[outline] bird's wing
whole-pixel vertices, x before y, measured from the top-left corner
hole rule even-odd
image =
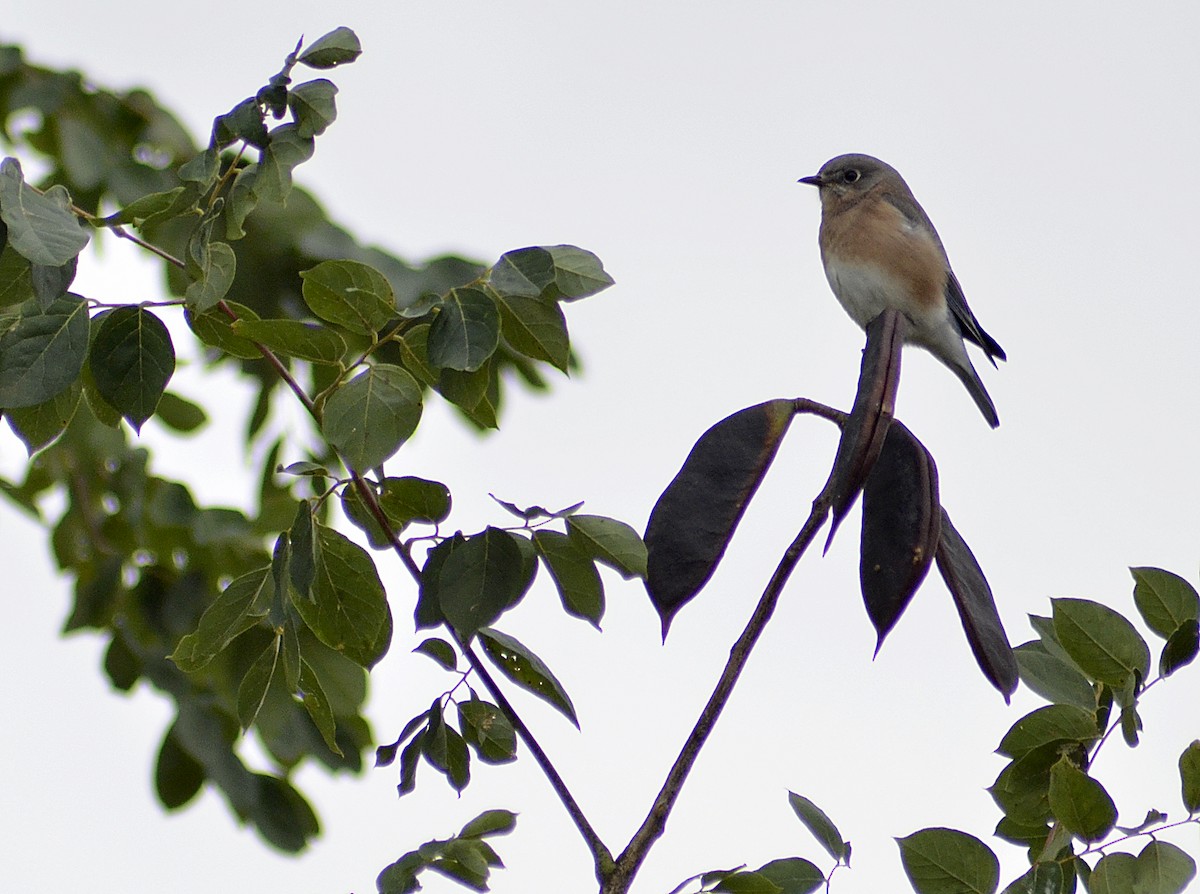
[[[953,271],[948,266],[948,277],[945,291],[948,306],[958,324],[964,338],[979,346],[995,367],[995,359],[1006,360],[1006,354],[999,344],[982,329],[969,307],[962,288]]]

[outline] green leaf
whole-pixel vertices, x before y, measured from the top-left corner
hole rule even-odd
[[[480,369],[495,351],[499,343],[500,315],[495,303],[485,292],[474,288],[452,289],[440,305],[440,311],[430,327],[427,346],[428,360],[433,367],[470,372]]]
[[[744,409],[715,424],[700,437],[674,479],[659,498],[651,514],[644,539],[648,552],[646,589],[661,619],[664,639],[674,615],[700,591],[714,573],[745,510],[771,464],[794,413],[791,400],[774,400]]]
[[[422,399],[420,387],[410,374],[396,365],[377,364],[335,390],[325,403],[322,425],[323,432],[330,443],[343,457],[352,470],[361,472],[377,467],[396,452],[415,430],[422,413]]]
[[[10,245],[5,244],[0,253],[0,308],[15,307],[35,297],[32,284],[32,266],[28,259],[21,255]]]
[[[1195,618],[1182,622],[1179,628],[1170,636],[1161,653],[1159,664],[1160,674],[1165,678],[1180,668],[1192,662],[1200,651],[1200,625]]]
[[[257,624],[266,614],[273,588],[268,567],[262,567],[237,578],[228,585],[201,616],[197,630],[183,637],[169,658],[185,672],[192,673],[203,668],[239,635]]]
[[[517,685],[542,699],[560,711],[578,728],[579,725],[573,705],[565,690],[543,661],[516,639],[493,628],[482,628],[477,633],[485,651],[501,671]]]
[[[564,608],[568,614],[589,620],[598,630],[604,611],[604,593],[602,583],[592,558],[577,547],[568,535],[546,530],[538,530],[532,534],[534,546],[545,562],[557,589]]]
[[[497,374],[493,364],[489,361],[476,372],[464,372],[453,369],[443,369],[440,374],[437,389],[446,399],[457,406],[471,422],[484,429],[496,429],[498,419],[497,408],[499,399]]]
[[[298,57],[298,61],[314,69],[330,69],[342,64],[353,62],[362,52],[360,41],[351,29],[341,26],[326,34],[313,43]]]
[[[295,85],[288,91],[287,102],[297,125],[297,134],[303,138],[309,138],[323,133],[336,118],[337,114],[335,98],[338,89],[331,81],[321,78]]]
[[[905,872],[917,894],[995,894],[999,879],[999,864],[993,852],[981,840],[962,832],[946,828],[927,828],[897,840]]]
[[[317,548],[316,574],[312,589],[313,600],[298,599],[294,604],[304,622],[323,643],[368,670],[381,659],[391,643],[392,621],[384,589],[372,560],[367,552],[340,533],[323,525],[317,525],[315,541]]]
[[[43,403],[69,387],[78,377],[86,359],[90,327],[86,302],[77,295],[69,293],[55,301],[42,311],[23,313],[15,325],[0,335],[0,407],[9,408],[36,406]]]
[[[78,258],[74,257],[61,267],[53,267],[36,264],[31,264],[30,271],[32,289],[40,307],[47,307],[56,299],[66,294],[76,275],[78,266]]]
[[[435,546],[428,552],[421,573],[418,598],[414,613],[415,628],[419,630],[435,627],[447,622],[441,608],[439,595],[441,571],[452,552],[464,545],[466,541],[461,533],[456,533]]]
[[[1146,845],[1137,857],[1137,877],[1133,890],[1139,894],[1182,894],[1196,874],[1196,865],[1194,860],[1180,848],[1167,842],[1155,840]]]
[[[1020,679],[1036,694],[1054,703],[1074,705],[1085,710],[1095,710],[1096,696],[1091,684],[1072,663],[1068,664],[1052,653],[1039,641],[1031,641],[1014,648]]]
[[[304,136],[296,124],[284,124],[270,131],[270,142],[261,155],[255,190],[263,200],[281,203],[285,201],[292,186],[292,172],[295,167],[312,157],[315,147],[313,138]]]
[[[1138,872],[1137,860],[1133,855],[1125,853],[1112,853],[1101,857],[1092,870],[1088,885],[1089,894],[1131,894],[1135,891]]]
[[[848,853],[848,845],[841,836],[834,823],[819,807],[806,797],[789,791],[788,796],[789,803],[799,819],[832,858],[840,862],[844,860]]]
[[[336,740],[336,723],[334,713],[316,672],[306,661],[302,661],[299,682],[299,690],[302,703],[328,748],[336,755],[343,756],[342,751]]]
[[[1181,781],[1183,803],[1190,816],[1200,812],[1200,740],[1194,740],[1182,753],[1178,762]]]
[[[472,697],[472,699],[458,704],[460,727],[464,739],[475,748],[480,759],[493,764],[505,763],[514,760],[516,756],[517,740],[515,731],[509,720],[497,706]]]
[[[503,809],[492,809],[482,813],[466,824],[459,833],[459,838],[481,838],[498,835],[504,835],[512,832],[516,824],[516,814],[511,811]]]
[[[1068,758],[1062,758],[1051,769],[1048,795],[1050,808],[1055,818],[1070,832],[1085,841],[1092,842],[1101,840],[1112,830],[1117,818],[1117,811],[1114,802],[1101,785],[1077,767]]]
[[[267,320],[251,319],[239,319],[231,326],[233,334],[249,341],[260,343],[276,353],[315,363],[337,364],[346,353],[347,347],[340,335],[330,329],[296,320],[274,319]]]
[[[1094,713],[1072,705],[1055,705],[1039,708],[1017,721],[1003,738],[997,750],[1001,754],[1016,759],[1046,745],[1064,742],[1075,742],[1087,745],[1100,736]]]
[[[139,228],[150,216],[162,213],[173,207],[176,201],[185,191],[186,187],[180,186],[163,192],[157,192],[143,196],[128,204],[118,212],[103,219],[102,223],[106,226],[117,226],[129,224]]]
[[[296,512],[289,533],[290,549],[288,559],[288,570],[290,582],[301,599],[310,600],[312,587],[315,579],[318,551],[314,538],[315,524],[312,505],[308,499],[298,501]]]
[[[1200,596],[1187,580],[1171,572],[1151,567],[1136,567],[1130,569],[1135,582],[1134,593],[1135,604],[1150,629],[1163,638],[1168,638],[1186,621],[1200,618]]]
[[[557,303],[535,298],[498,294],[495,299],[500,312],[502,335],[515,350],[528,357],[550,363],[564,373],[568,372],[570,356],[570,344],[565,316]]]
[[[772,860],[755,871],[759,875],[777,884],[782,890],[783,894],[810,894],[825,885],[826,879],[818,867],[806,859],[794,857]]]
[[[198,794],[207,776],[204,766],[179,743],[174,723],[165,736],[159,750],[155,770],[155,791],[165,809],[172,810],[184,806]]]
[[[488,272],[488,282],[499,295],[538,299],[555,281],[555,269],[554,258],[548,250],[540,247],[528,247],[506,252]]]
[[[627,524],[618,520],[596,515],[579,514],[568,516],[566,520],[567,531],[573,543],[587,555],[615,570],[626,580],[636,577],[644,578],[646,573],[647,552],[645,544],[635,530]]]
[[[450,644],[439,638],[434,637],[426,639],[413,649],[414,652],[427,655],[447,670],[453,671],[457,669],[457,655],[453,648]]]
[[[522,559],[520,551],[508,533],[489,526],[483,533],[469,537],[463,544],[450,552],[441,567],[438,579],[437,592],[442,614],[462,639],[469,640],[479,628],[489,625],[521,597]]]
[[[78,379],[66,389],[43,403],[34,406],[9,409],[4,411],[10,426],[25,445],[30,456],[53,443],[64,431],[74,416],[80,402],[83,390],[82,382]]]
[[[235,334],[232,328],[233,320],[221,309],[213,309],[199,314],[187,308],[184,315],[186,322],[200,340],[208,345],[219,349],[233,356],[245,359],[257,359],[262,357],[262,353],[252,340],[244,336]],[[251,321],[260,319],[258,314],[246,306],[231,301],[225,303],[240,321]]]
[[[1079,667],[1090,676],[1119,690],[1123,688],[1130,677],[1136,673],[1143,681],[1149,672],[1150,654],[1147,644],[1130,622],[1117,612],[1103,605],[1089,600],[1060,598],[1052,600],[1054,629],[1060,643]]]
[[[263,111],[256,97],[250,97],[241,101],[228,112],[218,117],[214,121],[211,141],[219,147],[227,146],[240,140],[251,146],[261,149],[267,145],[269,139],[267,134]]]
[[[255,189],[258,173],[258,165],[252,164],[240,169],[236,175],[230,188],[225,209],[225,238],[231,241],[241,240],[246,234],[244,222],[259,204],[259,196]]]
[[[303,281],[303,299],[315,315],[359,334],[371,335],[386,325],[395,314],[395,296],[386,278],[374,268],[358,262],[346,260],[333,260],[324,262],[300,274]]]
[[[427,343],[430,324],[420,323],[405,331],[401,337],[395,341],[403,366],[419,381],[429,387],[437,386],[440,374],[428,364]]]
[[[1003,894],[1059,894],[1063,890],[1064,876],[1063,866],[1056,862],[1037,862],[1027,872],[1004,889]]]
[[[571,245],[546,246],[554,262],[555,268],[555,285],[562,299],[569,301],[587,297],[597,293],[613,285],[614,281],[604,269],[598,257],[593,253]]]
[[[781,894],[784,890],[781,886],[753,871],[738,871],[722,879],[713,890],[719,892],[728,892],[728,894]]]
[[[154,412],[175,368],[175,352],[166,326],[152,312],[140,307],[124,306],[104,315],[91,347],[89,362],[91,372],[100,395],[139,431],[142,425]]]
[[[281,637],[275,635],[247,672],[238,689],[237,702],[238,717],[242,730],[247,730],[254,722],[265,703],[270,684],[279,660]]]
[[[62,266],[80,253],[91,238],[71,210],[70,198],[64,187],[57,186],[42,194],[33,189],[25,182],[19,161],[13,158],[5,158],[0,164],[0,218],[8,227],[7,240],[9,245],[32,263],[56,267]]]
[[[162,395],[155,411],[156,416],[163,424],[177,432],[184,433],[190,433],[197,430],[207,423],[207,415],[202,407],[170,391],[166,391]]]
[[[236,271],[236,255],[228,243],[216,241],[209,244],[198,265],[195,281],[189,284],[183,296],[188,308],[196,313],[202,313],[216,306],[228,292],[232,285]]]
[[[451,494],[443,483],[412,476],[386,477],[381,483],[380,504],[390,521],[402,527],[412,522],[439,524],[448,517],[451,507]]]

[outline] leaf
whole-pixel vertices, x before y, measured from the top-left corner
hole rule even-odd
[[[164,391],[155,410],[155,417],[168,427],[177,432],[184,433],[190,433],[197,430],[207,423],[208,419],[204,409],[198,405],[170,391]]]
[[[214,307],[225,297],[232,285],[236,271],[236,256],[233,250],[227,243],[216,241],[208,245],[196,272],[196,279],[188,285],[184,297],[187,307],[195,313],[202,313]]]
[[[43,403],[29,407],[12,408],[4,411],[10,426],[25,445],[30,456],[53,443],[64,431],[76,413],[83,391],[82,383],[78,379],[66,389]]]
[[[555,281],[556,272],[554,258],[547,249],[539,247],[529,247],[506,252],[488,272],[488,282],[500,296],[511,297],[540,298]]]
[[[876,653],[899,619],[929,570],[938,549],[941,519],[936,467],[927,450],[900,422],[893,421],[887,431],[882,449],[864,484],[860,562],[860,584],[867,612],[877,633]]]
[[[1036,694],[1054,703],[1075,705],[1086,710],[1095,710],[1096,696],[1089,682],[1072,663],[1068,664],[1052,653],[1039,641],[1031,641],[1017,647],[1014,652],[1021,680]]]
[[[1182,753],[1178,762],[1181,782],[1183,804],[1191,817],[1200,811],[1200,740],[1194,740]]]
[[[414,652],[427,655],[447,670],[453,671],[457,669],[457,656],[452,646],[440,638],[427,638],[414,648]]]
[[[459,838],[482,838],[492,836],[509,834],[515,828],[517,815],[511,811],[503,809],[492,809],[482,813],[466,824],[459,833]]]
[[[585,553],[578,549],[568,535],[546,530],[540,530],[533,533],[533,543],[545,562],[567,613],[588,620],[598,629],[604,612],[604,595],[603,586],[593,560]]]
[[[322,429],[329,442],[341,455],[352,470],[362,472],[379,466],[397,451],[416,429],[422,413],[422,399],[420,387],[410,374],[398,366],[379,363],[336,389],[326,401],[323,413]]]
[[[464,739],[475,748],[481,760],[494,764],[506,763],[516,758],[517,739],[515,731],[509,720],[496,705],[473,698],[458,704],[460,727]]]
[[[141,307],[124,306],[104,315],[91,346],[89,361],[92,376],[100,395],[139,431],[142,425],[154,412],[175,368],[175,352],[166,326],[151,312]]]
[[[78,378],[87,355],[90,326],[86,302],[79,296],[69,293],[40,312],[23,313],[13,327],[0,335],[0,407],[10,408],[35,406],[43,403],[66,389]]]
[[[361,45],[355,33],[349,28],[341,26],[326,34],[313,43],[298,57],[298,61],[312,68],[319,69],[330,69],[342,64],[353,62],[362,52]]]
[[[323,525],[316,525],[315,543],[317,548],[316,571],[312,589],[313,600],[298,599],[293,603],[305,623],[323,643],[368,670],[381,659],[389,647],[392,633],[392,620],[385,593],[374,564],[367,552],[340,533]]]
[[[237,700],[238,717],[242,730],[248,730],[252,726],[263,706],[277,665],[280,651],[281,637],[274,636],[247,672],[238,689]]]
[[[464,372],[453,369],[443,369],[439,376],[437,388],[444,398],[457,406],[471,422],[483,429],[493,429],[497,427],[497,409],[499,397],[497,373],[493,364],[489,360],[476,372]]]
[[[0,308],[15,307],[35,297],[32,284],[32,264],[12,247],[6,244],[0,252]]]
[[[451,507],[451,494],[443,483],[412,476],[386,477],[381,483],[380,505],[391,522],[399,523],[401,528],[411,522],[439,524],[448,518]]]
[[[1195,659],[1200,648],[1200,625],[1195,618],[1183,622],[1177,630],[1170,636],[1161,653],[1159,664],[1160,674],[1165,678],[1180,668],[1189,664]]]
[[[266,128],[263,111],[256,97],[251,97],[241,101],[228,112],[218,117],[214,120],[211,142],[222,148],[240,140],[251,146],[261,149],[267,146],[269,139]]]
[[[1062,646],[1083,671],[1096,680],[1109,684],[1120,691],[1133,674],[1139,674],[1143,681],[1148,674],[1150,662],[1149,648],[1132,624],[1117,612],[1101,604],[1089,600],[1060,598],[1052,600],[1054,630]]]
[[[631,526],[618,520],[596,515],[569,515],[566,520],[567,533],[577,548],[595,560],[612,568],[627,580],[636,577],[646,577],[647,549],[641,538]]]
[[[1125,853],[1112,853],[1103,856],[1097,862],[1091,873],[1088,885],[1089,894],[1130,894],[1135,891],[1138,872],[1137,860],[1133,855]]]
[[[40,307],[45,308],[56,299],[66,294],[76,275],[78,264],[78,257],[73,257],[64,265],[57,267],[32,264],[30,268],[30,282]]]
[[[314,540],[315,521],[313,515],[313,507],[308,499],[297,502],[296,512],[289,533],[290,548],[288,558],[288,572],[290,581],[298,596],[304,600],[310,600],[315,577],[319,551]]]
[[[369,265],[347,260],[333,260],[324,262],[300,274],[303,281],[302,293],[305,302],[316,316],[360,334],[371,335],[385,326],[395,315],[395,297],[391,286],[381,273]]]
[[[1134,594],[1135,604],[1149,627],[1161,637],[1168,638],[1186,621],[1200,618],[1200,597],[1195,588],[1183,578],[1168,571],[1150,567],[1137,567],[1129,569],[1135,581]]]
[[[436,627],[447,622],[441,610],[439,594],[441,570],[452,552],[465,544],[466,540],[459,532],[438,544],[428,552],[421,573],[418,598],[414,613],[415,628],[418,630]]]
[[[419,381],[426,386],[433,387],[439,383],[439,373],[428,364],[427,344],[429,324],[420,323],[405,331],[395,342],[403,366]]]
[[[917,894],[994,894],[999,881],[999,864],[993,852],[980,840],[963,832],[946,828],[927,828],[897,840],[905,872]]]
[[[555,264],[555,285],[561,299],[571,301],[590,296],[604,290],[614,284],[614,280],[604,269],[598,257],[591,252],[572,245],[545,246]]]
[[[343,756],[342,751],[336,740],[336,723],[334,714],[327,696],[316,673],[308,662],[302,660],[299,682],[299,688],[302,704],[316,727],[326,745],[335,755]]]
[[[335,98],[338,89],[331,81],[321,78],[299,84],[288,90],[287,104],[296,122],[298,137],[309,138],[322,134],[337,117]]]
[[[848,846],[832,821],[819,807],[806,797],[789,791],[788,796],[789,803],[802,823],[836,862],[842,862],[848,853]]]
[[[423,738],[423,752],[429,763],[445,775],[448,781],[456,791],[461,792],[469,782],[469,755],[465,741],[455,730],[446,725],[440,713],[436,713],[437,701],[430,713],[430,724]]]
[[[1116,822],[1117,812],[1115,804],[1101,785],[1073,764],[1069,759],[1062,758],[1051,768],[1048,794],[1050,807],[1055,818],[1073,834],[1088,842],[1094,842],[1103,839],[1112,829]]]
[[[646,589],[661,620],[664,640],[674,615],[700,591],[715,571],[746,508],[770,466],[794,413],[791,400],[778,399],[739,411],[711,427],[699,438],[680,470],[658,500],[650,516],[644,539],[648,551]]]
[[[249,337],[235,334],[232,328],[233,320],[221,310],[213,309],[198,314],[187,308],[184,315],[185,320],[197,337],[206,344],[242,359],[257,359],[262,357],[262,352]],[[251,321],[260,319],[258,314],[251,309],[235,302],[230,301],[225,303],[240,321]]]
[[[570,357],[570,345],[565,316],[558,304],[537,298],[497,295],[496,302],[500,312],[501,332],[508,343],[518,352],[534,359],[547,362],[567,374]]]
[[[70,199],[63,187],[55,187],[41,195],[25,182],[19,161],[14,158],[5,158],[0,164],[0,217],[7,226],[7,242],[15,250],[33,264],[60,267],[76,257],[88,243],[89,236],[70,209]]]
[[[1059,894],[1063,889],[1063,868],[1058,862],[1037,862],[1027,872],[1004,889],[1003,894]]]
[[[330,329],[296,320],[274,319],[238,319],[231,327],[234,335],[263,345],[276,353],[315,363],[337,364],[346,353],[347,349],[345,342],[338,333]]]
[[[944,507],[941,511],[940,535],[936,555],[938,569],[958,611],[963,628],[977,663],[987,678],[1004,696],[1007,702],[1017,687],[1019,674],[1017,662],[998,613],[990,587],[969,546],[954,527]]]
[[[756,874],[773,882],[781,888],[784,894],[810,894],[825,885],[826,879],[818,867],[806,859],[793,857],[774,860],[755,870]]]
[[[565,690],[546,665],[535,654],[513,637],[492,628],[480,628],[478,636],[485,651],[501,671],[517,685],[542,699],[560,711],[578,728],[579,725],[573,705]]]
[[[177,809],[185,805],[199,793],[207,776],[204,766],[191,755],[180,743],[173,724],[164,737],[157,757],[155,769],[155,791],[164,807],[169,810]]]
[[[719,892],[728,892],[728,894],[782,894],[784,889],[779,885],[751,871],[738,871],[722,879],[713,890]]]
[[[489,526],[484,532],[470,537],[448,554],[441,566],[438,577],[437,594],[441,612],[461,639],[468,640],[482,627],[488,626],[522,596],[522,559],[519,549],[507,532]]]
[[[1194,860],[1183,850],[1167,842],[1155,840],[1146,845],[1137,857],[1137,876],[1134,889],[1139,894],[1180,894],[1187,889],[1190,882],[1196,875],[1196,865]]]
[[[103,219],[102,223],[108,227],[130,224],[139,228],[146,219],[171,209],[187,188],[180,186],[163,192],[158,192],[145,195],[128,204],[118,212]]]
[[[494,301],[482,290],[467,287],[452,290],[442,301],[439,312],[430,327],[427,345],[428,362],[433,366],[467,372],[477,371],[491,357],[499,344],[500,316]]]
[[[313,138],[303,136],[296,124],[284,124],[270,131],[270,142],[261,155],[255,189],[262,200],[284,203],[292,186],[292,172],[295,167],[312,157],[315,147]]]
[[[271,584],[268,567],[263,567],[242,575],[230,583],[204,612],[195,631],[182,638],[170,658],[184,673],[193,673],[203,668],[238,636],[255,625],[266,615],[271,593]]]
[[[1094,713],[1072,705],[1049,705],[1035,710],[1014,723],[1001,741],[997,753],[1018,759],[1043,746],[1065,742],[1079,743],[1087,746],[1101,735]]]

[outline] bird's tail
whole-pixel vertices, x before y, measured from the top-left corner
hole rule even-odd
[[[998,415],[993,403],[976,371],[969,362],[964,366],[956,365],[952,367],[974,400],[984,417],[992,428],[996,428],[1000,425]]]

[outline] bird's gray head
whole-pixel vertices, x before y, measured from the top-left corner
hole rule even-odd
[[[799,182],[815,186],[823,193],[829,191],[838,196],[864,193],[882,181],[897,182],[903,186],[904,181],[896,170],[881,160],[865,154],[846,154],[834,158],[825,163],[816,175],[800,178]]]

